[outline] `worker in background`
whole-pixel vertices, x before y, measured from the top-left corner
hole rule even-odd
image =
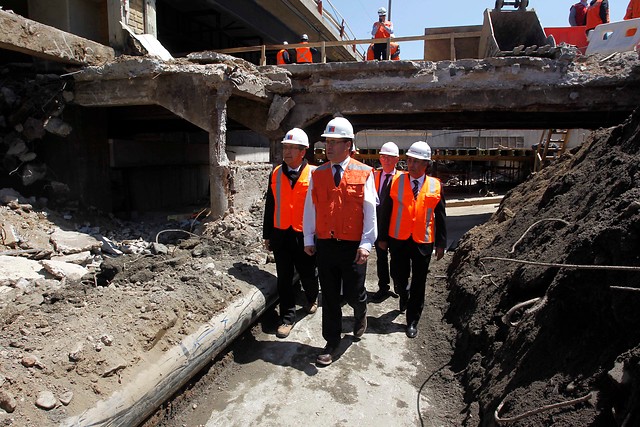
[[[609,17],[609,9],[608,0],[591,0],[591,1],[587,10],[586,23],[586,30],[587,34],[597,26],[602,24],[610,22]]]
[[[391,60],[400,60],[400,48],[398,43],[392,42],[390,44],[391,55]],[[374,60],[374,44],[370,44],[367,50],[366,59],[368,61]]]
[[[299,47],[295,49],[296,51],[296,63],[300,64],[301,63],[313,63],[313,54],[317,52],[316,48],[312,48],[303,46],[304,47]],[[301,44],[308,44],[308,38],[307,34],[302,34],[300,41]]]
[[[309,165],[304,157],[309,146],[308,137],[304,131],[298,128],[293,128],[287,133],[282,141],[283,163],[275,168],[270,175],[266,198],[263,227],[263,236],[265,249],[273,251],[276,265],[280,323],[276,332],[277,338],[287,338],[296,321],[295,295],[297,290],[294,284],[294,269],[298,272],[306,297],[305,311],[309,314],[313,314],[317,311],[318,284],[314,256],[307,255],[304,250],[304,242],[302,230],[303,210],[311,173],[316,168]]]
[[[284,48],[279,51],[278,52],[276,56],[277,65],[280,65],[291,64],[291,58],[287,49],[285,48]],[[288,41],[284,41],[283,43],[284,45],[288,45]]]
[[[378,21],[374,22],[371,34],[374,39],[387,38],[392,37],[394,32],[392,23],[386,19],[387,10],[383,7],[382,7],[378,9],[378,14],[379,18]],[[375,43],[373,49],[374,59],[379,60],[388,60],[388,55],[385,43]]]
[[[625,20],[640,18],[640,0],[630,0],[629,4],[627,8],[626,13],[624,17]]]
[[[382,204],[389,193],[389,188],[393,180],[402,173],[395,168],[399,160],[399,150],[397,145],[393,142],[387,142],[381,146],[379,154],[379,159],[382,169],[374,171],[374,180],[379,202],[377,208],[378,229],[381,229],[379,208]],[[390,292],[390,285],[391,281],[389,269],[388,250],[380,248],[377,241],[375,246],[377,259],[376,263],[378,280],[378,290],[372,296],[372,302],[382,302],[389,296],[397,297],[397,294]]]
[[[401,175],[393,181],[389,189],[389,193],[380,209],[380,233],[378,244],[382,249],[388,247],[391,257],[390,271],[395,290],[400,295],[399,308],[402,313],[406,310],[406,336],[413,339],[418,333],[417,326],[424,307],[427,273],[432,254],[435,248],[436,259],[440,260],[444,255],[447,240],[445,204],[440,181],[426,174],[431,165],[431,149],[425,141],[419,141],[412,144],[407,153],[407,173]]]
[[[586,16],[588,5],[588,0],[580,0],[579,2],[571,6],[570,11],[569,18],[569,22],[571,26],[586,26]]]
[[[329,121],[322,136],[325,140],[327,161],[312,172],[304,210],[303,225],[305,250],[309,256],[317,254],[317,262],[322,298],[322,335],[327,343],[315,361],[320,367],[332,364],[342,337],[342,300],[346,301],[353,309],[354,319],[353,338],[362,338],[367,326],[367,295],[365,286],[366,264],[377,235],[376,212],[376,195],[372,168],[352,158],[351,154],[356,151],[352,124],[344,117],[337,117]]]

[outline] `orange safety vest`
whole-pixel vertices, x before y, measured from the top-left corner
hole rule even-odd
[[[586,24],[586,29],[590,30],[601,24],[606,23],[601,20],[600,11],[602,4],[602,0],[599,0],[587,9]],[[607,12],[607,18],[606,22],[610,20]]]
[[[316,209],[316,234],[319,239],[336,239],[361,242],[363,230],[364,211],[363,206],[365,184],[373,168],[351,158],[337,188],[333,179],[333,169],[330,162],[325,163],[312,172],[313,180],[312,198]]]
[[[416,243],[433,243],[435,239],[435,228],[434,211],[441,198],[441,182],[436,178],[425,176],[425,181],[416,199],[414,199],[411,183],[412,179],[409,174],[403,174],[400,178],[393,181],[391,187],[390,196],[393,201],[393,209],[389,226],[389,236],[396,239],[405,240],[411,237]]]
[[[374,173],[374,181],[376,190],[379,194],[380,189],[380,185],[382,185],[382,177],[384,174],[383,170],[375,170]],[[405,172],[403,172],[396,169],[396,173],[392,176],[391,183],[398,176]]]
[[[296,48],[296,62],[299,63],[311,63],[313,62],[312,53],[309,47],[300,47]],[[308,42],[303,42],[301,43],[305,44]]]
[[[637,18],[640,18],[640,0],[630,0],[629,4],[627,8],[626,13],[624,17],[625,20]]]
[[[374,38],[387,38],[391,35],[389,31],[387,30],[386,25],[391,26],[391,22],[389,21],[385,21],[379,25],[374,36]]]
[[[278,52],[276,57],[277,61],[277,65],[283,65],[287,64],[287,63],[284,58],[284,53],[285,55],[286,51],[287,50],[283,49],[279,51]]]
[[[370,44],[367,50],[366,56],[366,60],[369,61],[374,60],[374,57],[373,44]]]
[[[302,230],[304,204],[309,185],[310,171],[316,168],[308,165],[300,171],[300,175],[293,188],[291,188],[291,184],[288,177],[282,172],[282,165],[278,165],[272,173],[271,180],[271,189],[275,200],[274,223],[274,227],[280,229],[285,230],[291,227],[296,231],[301,232]]]
[[[390,43],[390,54],[389,56],[391,60],[400,60],[399,45],[400,44],[395,43],[391,42],[393,43]]]

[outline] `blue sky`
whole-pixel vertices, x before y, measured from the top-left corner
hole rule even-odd
[[[424,28],[470,25],[482,25],[484,10],[494,6],[495,0],[391,0],[391,19],[393,23],[396,37],[420,35],[424,34]],[[380,6],[388,8],[389,0],[324,0],[324,7],[331,12],[331,4],[341,13],[357,39],[369,38],[372,24],[377,20],[377,11]],[[529,0],[529,9],[535,9],[543,27],[561,27],[568,26],[568,16],[570,6],[579,0]],[[422,59],[423,42],[403,42],[401,46],[401,59]],[[622,20],[629,0],[609,0],[611,21]],[[513,6],[505,6],[503,10],[514,11]]]

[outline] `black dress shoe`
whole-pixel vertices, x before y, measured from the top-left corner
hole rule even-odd
[[[354,325],[354,337],[359,338],[361,338],[364,334],[366,330],[367,326],[367,323],[366,312],[362,319],[357,320]]]
[[[417,329],[417,322],[413,321],[415,322],[411,322],[407,327],[406,332],[407,337],[411,338],[415,338],[416,337],[418,332]]]
[[[371,298],[373,302],[381,302],[385,300],[389,295],[389,290],[383,289],[379,290],[373,294]]]

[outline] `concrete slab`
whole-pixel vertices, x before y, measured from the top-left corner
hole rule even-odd
[[[331,425],[412,426],[420,424],[415,408],[418,390],[412,381],[421,365],[412,358],[411,342],[405,335],[405,317],[397,310],[398,299],[389,298],[380,304],[368,304],[368,330],[360,341],[353,337],[353,320],[351,307],[344,306],[343,338],[337,359],[329,367],[317,367],[314,360],[324,344],[321,334],[322,307],[314,316],[307,316],[298,322],[287,339],[280,340],[272,334],[260,333],[249,346],[253,351],[249,354],[235,354],[235,361],[244,365],[242,375],[234,377],[212,405],[210,418],[206,426],[240,426],[253,425],[270,426],[293,425]],[[428,396],[420,394],[420,406],[427,409],[430,405]],[[369,270],[376,270],[370,264]]]

